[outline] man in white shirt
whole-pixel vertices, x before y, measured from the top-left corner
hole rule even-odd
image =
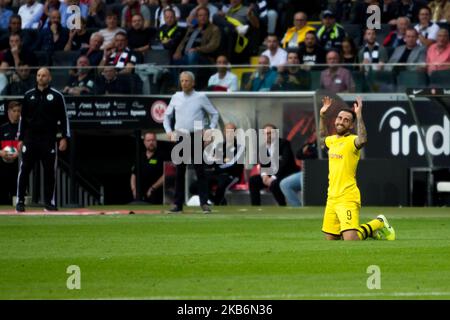
[[[20,7],[18,13],[21,17],[22,23],[22,29],[38,29],[40,19],[44,11],[44,5],[34,0],[26,0],[24,4]]]
[[[436,23],[431,22],[431,10],[427,7],[422,7],[419,12],[419,22],[414,28],[419,32],[419,38],[417,42],[420,45],[427,47],[436,42],[438,32],[440,28]]]
[[[216,129],[219,117],[219,113],[211,103],[206,95],[194,90],[195,78],[193,72],[185,71],[180,74],[180,84],[183,91],[175,93],[172,97],[164,115],[164,128],[171,141],[177,141],[179,136],[186,140],[190,137],[189,150],[182,149],[175,152],[175,148],[181,149],[187,142],[183,141],[176,145],[171,156],[175,155],[183,159],[172,159],[176,164],[175,198],[174,205],[169,212],[172,213],[182,213],[185,195],[185,175],[187,162],[193,164],[199,184],[199,193],[201,209],[205,213],[210,213],[211,211],[207,204],[208,198],[208,187],[203,158],[203,148],[201,144],[199,150],[197,150],[194,143],[199,137],[203,142],[203,130]],[[209,115],[209,125],[207,129],[205,128],[207,115]],[[201,124],[201,128],[196,127],[197,122]],[[189,157],[184,153],[190,152]],[[175,124],[171,124],[175,118]],[[180,151],[184,154],[181,157]]]
[[[284,49],[280,48],[278,39],[277,35],[273,34],[271,34],[267,36],[266,40],[266,44],[267,50],[266,50],[261,54],[269,57],[271,67],[276,67],[280,65],[286,64],[287,60],[287,53]]]
[[[114,39],[115,35],[119,32],[124,32],[126,35],[126,31],[118,26],[118,22],[119,22],[117,14],[113,11],[111,10],[106,13],[106,28],[99,30],[100,35],[103,36],[104,41],[102,46],[100,49],[104,50],[106,49],[110,49],[115,46],[114,45]]]
[[[238,91],[238,80],[237,76],[228,70],[229,66],[229,62],[226,56],[221,55],[216,58],[217,70],[218,72],[210,77],[208,83],[208,87],[219,86],[225,88],[227,92],[234,91]]]

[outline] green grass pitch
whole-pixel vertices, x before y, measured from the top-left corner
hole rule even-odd
[[[378,241],[372,240],[357,242],[325,241],[321,232],[323,207],[288,208],[268,207],[215,207],[212,215],[205,215],[192,208],[186,208],[186,213],[180,215],[152,214],[89,216],[0,216],[0,299],[256,299],[261,300],[298,299],[450,299],[450,208],[378,208],[362,207],[361,222],[365,222],[383,212],[396,229],[398,241]],[[69,290],[66,285],[70,275],[66,269],[72,265],[79,266],[81,289]],[[378,267],[380,289],[369,289],[367,284],[371,274],[372,266]]]

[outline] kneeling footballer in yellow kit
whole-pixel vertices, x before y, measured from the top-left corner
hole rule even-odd
[[[325,119],[326,113],[332,104],[332,99],[325,97],[320,112],[320,129],[321,147],[328,147],[329,167],[329,177],[328,196],[325,211],[322,230],[328,240],[363,240],[367,238],[395,240],[395,232],[384,215],[380,215],[375,219],[365,224],[359,224],[359,214],[361,206],[360,193],[356,181],[356,171],[362,147],[367,143],[367,135],[362,116],[362,99],[358,97],[353,109],[342,109],[338,114],[335,121],[336,134],[328,137]],[[355,121],[357,121],[357,136],[350,132],[354,127]]]

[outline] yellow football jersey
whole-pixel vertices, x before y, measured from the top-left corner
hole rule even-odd
[[[328,154],[329,158],[329,176],[328,199],[333,200],[341,200],[352,201],[360,203],[360,193],[356,181],[356,172],[358,163],[360,156],[360,150],[356,148],[354,142],[357,136],[355,135],[350,135],[342,137],[335,135],[326,137],[325,143],[329,150]]]

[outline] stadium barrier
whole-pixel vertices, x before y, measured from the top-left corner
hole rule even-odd
[[[93,177],[101,182],[105,188],[104,200],[106,204],[114,202],[125,203],[129,200],[128,180],[129,170],[138,149],[138,136],[142,130],[153,130],[158,133],[161,140],[165,139],[162,126],[163,115],[171,95],[115,95],[73,96],[67,95],[66,100],[73,135],[78,137],[74,147],[76,170],[83,173],[84,177]],[[362,155],[363,159],[403,160],[408,170],[417,167],[436,169],[449,167],[450,143],[449,90],[436,88],[411,88],[402,93],[361,93],[365,104],[363,113],[368,133],[369,141]],[[280,130],[280,135],[291,141],[294,152],[304,144],[316,140],[316,134],[318,109],[323,96],[330,95],[335,99],[334,109],[345,106],[351,106],[357,94],[353,93],[336,94],[323,90],[316,91],[272,92],[206,92],[221,114],[220,127],[227,122],[233,122],[245,130],[252,128],[257,129],[269,122],[275,124]],[[425,194],[425,201],[408,201],[413,205],[435,205],[435,179],[423,178],[427,191],[417,193],[421,197]],[[15,98],[21,100],[21,96],[1,96],[0,101],[0,120],[5,121],[5,102]],[[118,158],[115,153],[119,144],[124,156]],[[327,156],[319,150],[319,159],[323,159]],[[415,190],[421,190],[419,182],[413,182],[417,185]]]

